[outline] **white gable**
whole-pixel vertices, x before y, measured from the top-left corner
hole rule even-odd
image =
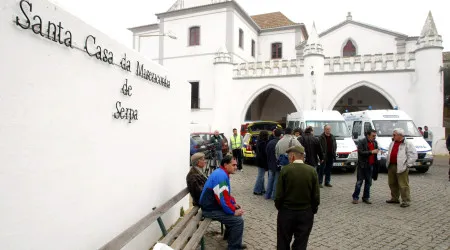
[[[348,23],[322,36],[320,40],[323,46],[324,54],[331,57],[336,56],[342,56],[342,50],[348,40],[351,39],[356,48],[356,53],[359,55],[385,53],[396,53],[397,49],[397,45],[396,36],[351,23]]]

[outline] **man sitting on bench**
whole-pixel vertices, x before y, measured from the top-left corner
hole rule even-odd
[[[242,216],[244,213],[243,209],[236,203],[235,199],[231,196],[231,192],[229,175],[235,173],[237,169],[237,159],[230,155],[226,155],[222,160],[220,168],[219,168],[212,172],[204,186],[200,198],[200,204],[204,217],[218,221],[225,225],[228,236],[228,250],[246,249],[246,246],[242,244],[242,240],[244,228],[244,222]]]
[[[206,165],[205,156],[203,153],[195,153],[191,158],[192,166],[186,178],[187,187],[191,196],[193,200],[193,206],[199,206],[199,200],[205,183],[207,179],[203,173],[203,169]]]

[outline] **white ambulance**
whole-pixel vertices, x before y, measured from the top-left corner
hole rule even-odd
[[[342,115],[337,111],[317,111],[314,110],[310,111],[303,111],[292,113],[287,115],[287,121],[286,126],[293,129],[298,128],[304,129],[309,126],[312,126],[314,130],[314,135],[317,137],[323,133],[325,125],[330,125],[332,129],[332,133],[336,138],[337,147],[336,160],[334,163],[333,168],[337,168],[344,169],[350,172],[354,172],[356,168],[358,158],[357,149]]]
[[[382,167],[385,167],[387,152],[392,141],[392,133],[395,128],[402,128],[405,132],[405,136],[406,140],[410,140],[416,148],[418,154],[418,158],[413,167],[418,171],[424,173],[428,171],[430,166],[433,164],[433,157],[431,149],[427,142],[425,141],[412,120],[403,110],[368,110],[357,112],[343,113],[342,115],[347,123],[350,131],[352,132],[352,136],[356,143],[360,139],[364,138],[364,132],[371,128],[375,129],[377,132],[377,141],[382,153],[379,155]]]

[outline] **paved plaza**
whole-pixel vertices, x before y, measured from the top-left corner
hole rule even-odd
[[[390,196],[386,173],[380,174],[379,179],[373,182],[371,195],[372,205],[361,203],[356,205],[351,203],[351,195],[354,189],[356,179],[355,174],[345,173],[338,171],[333,172],[332,179],[333,188],[321,188],[321,204],[315,218],[314,226],[309,241],[309,249],[402,249],[450,249],[450,183],[448,179],[448,160],[444,156],[435,160],[435,164],[428,173],[422,174],[410,171],[410,180],[412,204],[409,208],[402,208],[398,205],[384,203]],[[276,222],[277,212],[272,201],[253,195],[253,187],[257,173],[257,166],[245,165],[244,172],[239,172],[231,176],[231,186],[233,195],[246,212],[244,216],[245,224],[244,241],[250,249],[276,249]],[[220,226],[219,222],[213,222],[209,227],[205,241],[207,250],[214,249],[226,249],[227,244],[220,235]]]

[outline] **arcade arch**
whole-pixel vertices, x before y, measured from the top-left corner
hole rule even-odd
[[[268,87],[258,92],[251,98],[249,102],[244,109],[244,121],[254,121],[258,120],[275,121],[279,122],[283,124],[286,122],[286,118],[287,114],[298,111],[298,109],[290,97],[283,91],[273,87]]]
[[[381,109],[392,109],[396,106],[391,97],[386,93],[382,93],[385,91],[379,91],[371,86],[364,84],[360,84],[360,85],[343,91],[333,102],[331,108],[338,111],[342,113],[347,111],[351,112],[370,109],[374,110]]]

